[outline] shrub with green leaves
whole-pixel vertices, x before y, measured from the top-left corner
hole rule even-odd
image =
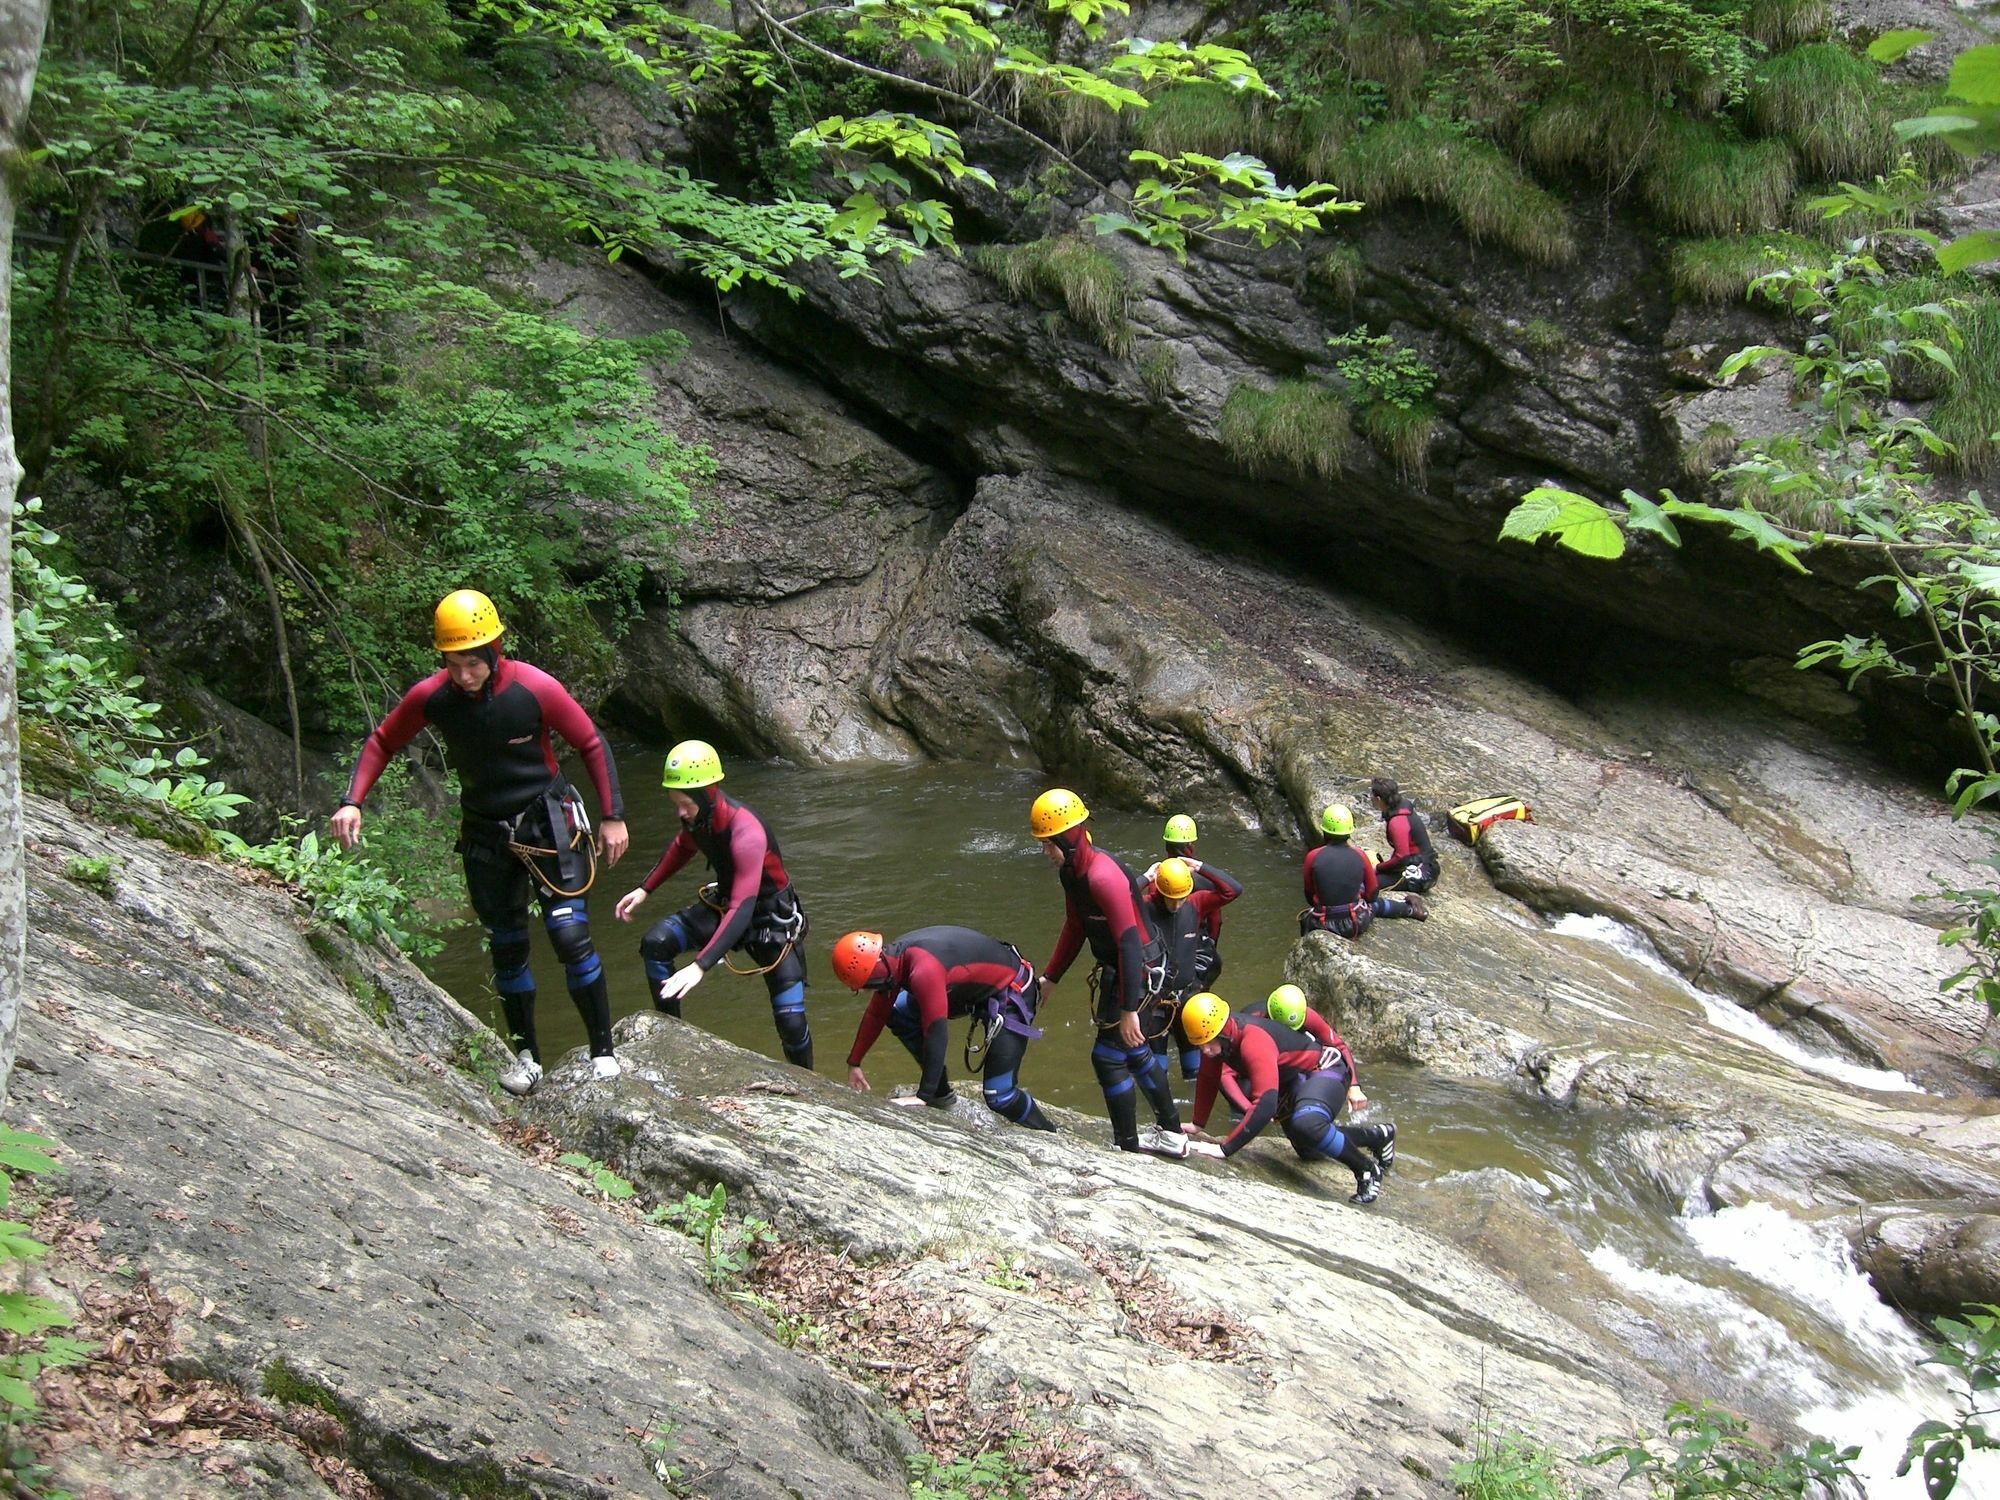
[[[48,1299],[18,1288],[16,1275],[7,1275],[8,1290],[0,1290],[0,1332],[9,1336],[5,1352],[0,1352],[0,1424],[9,1429],[34,1416],[39,1404],[32,1382],[44,1370],[79,1363],[90,1355],[93,1346],[52,1332],[69,1325],[70,1318]],[[33,1179],[57,1171],[53,1142],[37,1135],[0,1125],[0,1211],[9,1210],[20,1179]],[[22,1264],[42,1258],[48,1248],[34,1238],[28,1225],[10,1218],[0,1219],[0,1265],[17,1272]]]
[[[1678,1402],[1668,1408],[1664,1435],[1612,1443],[1586,1460],[1597,1465],[1624,1464],[1620,1482],[1642,1477],[1661,1500],[1699,1500],[1703,1497],[1734,1500],[1801,1500],[1812,1495],[1832,1500],[1856,1481],[1851,1466],[1861,1450],[1813,1438],[1802,1448],[1771,1447],[1754,1439],[1744,1418],[1704,1401]]]
[[[1560,1460],[1550,1448],[1524,1432],[1497,1433],[1483,1423],[1478,1431],[1473,1458],[1453,1464],[1448,1475],[1460,1500],[1568,1500],[1575,1492],[1561,1471]]]

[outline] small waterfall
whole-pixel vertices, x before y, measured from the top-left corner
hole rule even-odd
[[[1855,1467],[1870,1500],[1920,1500],[1925,1492],[1919,1473],[1895,1477],[1911,1429],[1927,1418],[1949,1419],[1955,1411],[1951,1384],[1938,1372],[1920,1365],[1927,1347],[1911,1327],[1879,1300],[1836,1228],[1803,1222],[1770,1205],[1752,1204],[1679,1220],[1698,1261],[1679,1270],[1642,1265],[1614,1245],[1601,1246],[1589,1257],[1594,1266],[1630,1294],[1656,1307],[1676,1337],[1700,1341],[1700,1358],[1740,1387],[1753,1388],[1788,1413],[1802,1430],[1863,1451]],[[2000,1455],[1979,1455],[1965,1465],[1955,1494],[1963,1500],[1991,1500],[2000,1495]]]
[[[1569,913],[1555,920],[1549,931],[1607,946],[1666,980],[1698,1004],[1710,1025],[1818,1076],[1871,1092],[1926,1092],[1897,1071],[1870,1068],[1836,1057],[1813,1052],[1727,999],[1695,987],[1660,958],[1643,935],[1607,916]]]

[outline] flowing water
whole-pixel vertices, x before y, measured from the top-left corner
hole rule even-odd
[[[1662,1202],[1656,1188],[1605,1168],[1592,1118],[1489,1083],[1373,1062],[1359,1061],[1375,1109],[1400,1127],[1397,1187],[1527,1192],[1569,1235],[1630,1308],[1626,1339],[1642,1356],[1738,1408],[1793,1415],[1805,1429],[1863,1445],[1869,1495],[1921,1496],[1920,1482],[1890,1478],[1907,1432],[1922,1416],[1950,1414],[1942,1386],[1915,1368],[1923,1347],[1916,1331],[1877,1299],[1835,1230],[1758,1204],[1718,1211]],[[857,926],[893,935],[933,923],[960,923],[1011,941],[1039,968],[1052,947],[1064,914],[1058,881],[1027,831],[1029,805],[1049,781],[1044,773],[959,766],[799,768],[730,758],[726,790],[754,807],[776,833],[811,923],[808,1000],[820,1074],[841,1080],[861,1002],[831,977],[826,956],[835,937]],[[1665,968],[1638,937],[1601,918],[1563,917],[1552,926],[1484,891],[1511,943],[1441,940],[1436,924],[1379,921],[1364,941],[1370,954],[1442,981],[1475,973],[1529,982],[1520,944],[1555,945],[1566,957],[1558,974],[1534,978],[1542,1000],[1620,1035],[1667,1010],[1712,1029],[1714,1045],[1752,1052],[1764,1066],[1806,1069],[1854,1088],[1891,1094],[1913,1088],[1904,1078],[1816,1055]],[[1260,999],[1278,982],[1297,933],[1301,851],[1293,840],[1204,820],[1197,852],[1242,880],[1246,894],[1225,912],[1219,992],[1238,1004]],[[691,901],[705,876],[699,859],[656,892],[628,926],[611,918],[611,906],[649,870],[678,824],[658,783],[659,747],[619,744],[633,848],[617,869],[603,872],[589,902],[617,1017],[649,1005],[636,945],[645,927]],[[1099,1115],[1103,1112],[1086,1056],[1095,1031],[1086,1012],[1085,958],[1053,993],[1022,1069],[1022,1084],[1043,1100]],[[687,1019],[746,1047],[779,1057],[763,981],[715,969],[686,1001]],[[477,928],[465,927],[431,966],[435,978],[478,1014],[500,1020]],[[552,1059],[585,1039],[552,955],[535,934],[543,1054]],[[1163,816],[1096,809],[1092,836],[1136,871],[1160,856]],[[877,1092],[916,1081],[915,1063],[885,1033],[865,1062]],[[1960,1495],[2000,1495],[2000,1486],[1968,1470]]]

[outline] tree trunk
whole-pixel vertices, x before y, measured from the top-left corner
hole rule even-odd
[[[48,0],[0,0],[0,520],[6,523],[0,546],[0,1099],[4,1099],[16,1055],[23,986],[27,926],[18,702],[12,601],[11,512],[22,473],[13,438],[11,348],[11,249],[27,116],[47,21]]]

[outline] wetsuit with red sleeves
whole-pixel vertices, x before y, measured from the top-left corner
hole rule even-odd
[[[359,807],[391,759],[427,726],[439,732],[462,789],[461,852],[468,892],[487,936],[497,987],[516,1046],[539,1057],[534,1024],[535,985],[530,964],[529,907],[536,901],[587,1029],[593,1055],[611,1055],[609,1000],[582,897],[560,897],[555,892],[576,888],[586,867],[574,852],[536,858],[537,880],[507,847],[510,840],[555,850],[570,842],[558,803],[567,792],[551,736],[559,736],[581,754],[606,821],[624,819],[613,755],[589,717],[555,678],[490,646],[492,671],[478,693],[464,693],[441,670],[412,687],[367,738],[343,801]]]
[[[500,821],[516,817],[561,778],[552,735],[560,736],[578,751],[596,789],[604,819],[620,821],[624,817],[613,758],[591,719],[557,680],[534,666],[496,654],[496,664],[479,694],[466,694],[453,686],[448,673],[441,670],[414,686],[368,737],[343,801],[359,806],[391,758],[427,727],[435,728],[444,740],[450,765],[459,773],[465,819]]]
[[[686,793],[697,803],[696,816],[683,825],[641,885],[649,894],[701,853],[715,877],[718,906],[699,900],[655,924],[641,941],[641,953],[655,1007],[679,1015],[679,1000],[660,1001],[659,986],[672,975],[679,956],[690,952],[704,971],[713,968],[731,949],[743,948],[762,971],[787,1060],[810,1069],[812,1041],[805,1011],[806,972],[801,943],[806,930],[805,917],[785,868],[777,840],[754,810],[712,785]]]
[[[1392,853],[1376,870],[1383,889],[1427,892],[1435,885],[1440,873],[1440,865],[1424,820],[1405,798],[1383,815],[1385,833]]]
[[[988,1106],[1004,1118],[1038,1129],[1054,1130],[1028,1093],[1017,1086],[1019,1064],[1028,1042],[1041,1034],[1032,1024],[1041,994],[1032,969],[1012,946],[966,927],[941,925],[906,933],[884,946],[876,972],[867,987],[873,991],[848,1056],[849,1068],[858,1068],[886,1024],[923,1068],[917,1095],[931,1105],[947,1105],[953,1097],[946,1076],[950,1019],[969,1016],[985,1019],[988,1029],[982,1093]]]
[[[1192,1117],[1196,1126],[1205,1126],[1226,1068],[1249,1080],[1245,1092],[1252,1105],[1221,1146],[1225,1157],[1237,1153],[1278,1115],[1281,1091],[1319,1068],[1322,1046],[1310,1036],[1285,1028],[1268,1017],[1230,1018],[1217,1036],[1221,1046],[1215,1055],[1204,1054],[1195,1094]]]
[[[1356,1081],[1350,1051],[1319,1012],[1308,1009],[1298,1030],[1320,1046],[1323,1062],[1328,1048],[1335,1048],[1347,1059],[1349,1082]],[[1238,1113],[1248,1112],[1252,1106],[1251,1099],[1245,1091],[1247,1081],[1234,1067],[1226,1066],[1221,1070],[1218,1084],[1220,1091]],[[1241,1013],[1241,1020],[1270,1019],[1263,1002]]]
[[[1369,856],[1343,839],[1334,839],[1309,851],[1304,860],[1303,883],[1307,907],[1300,917],[1301,934],[1328,929],[1350,938],[1358,937],[1374,918],[1372,903],[1379,885]]]
[[[1195,952],[1194,978],[1197,989],[1210,989],[1216,984],[1222,972],[1219,944],[1223,908],[1240,897],[1243,889],[1239,881],[1218,867],[1204,864],[1195,872],[1195,888],[1189,899],[1199,918],[1200,933]]]
[[[1059,873],[1066,904],[1065,922],[1044,972],[1052,982],[1061,980],[1087,940],[1097,964],[1097,1036],[1090,1059],[1103,1091],[1118,1147],[1139,1150],[1134,1087],[1144,1088],[1162,1130],[1178,1131],[1180,1121],[1164,1066],[1144,1037],[1136,1047],[1127,1047],[1118,1030],[1121,1016],[1140,1011],[1165,975],[1159,941],[1143,927],[1137,883],[1116,859],[1095,847],[1084,830],[1074,828],[1053,838],[1065,854]]]

